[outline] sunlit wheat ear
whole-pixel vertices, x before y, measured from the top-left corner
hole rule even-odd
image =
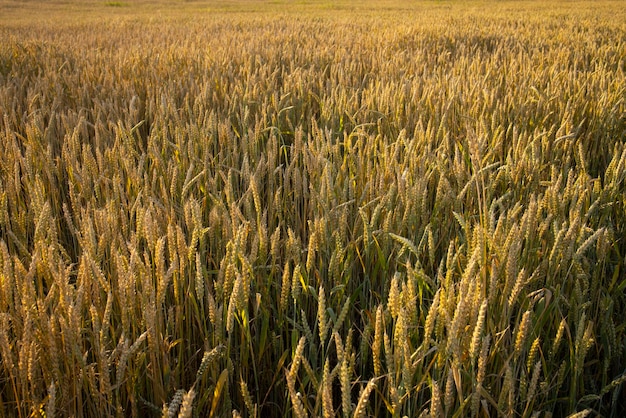
[[[192,407],[194,399],[196,395],[195,389],[192,387],[183,397],[181,406],[179,411],[178,418],[191,418],[193,410]]]
[[[327,317],[326,306],[326,299],[324,290],[323,286],[320,286],[318,294],[318,327],[320,340],[320,344],[325,345],[326,337],[330,327],[330,324]]]
[[[322,397],[322,407],[323,417],[326,418],[334,417],[335,415],[333,407],[333,398],[332,391],[333,379],[331,375],[330,370],[329,359],[327,358],[324,363],[324,366],[322,380],[322,388],[323,392]]]
[[[287,255],[289,260],[294,261],[294,263],[300,263],[301,253],[300,255],[301,249],[300,240],[296,236],[293,230],[290,227],[287,232],[288,232],[287,236],[286,249]]]
[[[337,358],[340,362],[341,361],[343,360],[346,354],[345,353],[345,348],[343,342],[339,333],[335,332],[333,334],[335,346],[337,353]]]
[[[382,305],[377,306],[375,321],[374,340],[372,346],[372,355],[374,371],[375,376],[380,376],[382,373],[381,352],[382,348],[383,330],[383,310]]]
[[[317,235],[314,231],[309,238],[309,243],[307,253],[307,257],[305,266],[307,272],[312,273],[313,264],[315,263],[315,256],[316,250],[319,245]]]
[[[341,278],[341,264],[342,259],[346,253],[346,249],[340,235],[336,229],[333,231],[333,235],[335,247],[329,263],[329,271],[334,281],[338,283]]]
[[[342,405],[342,412],[344,416],[350,416],[352,411],[351,394],[351,376],[350,361],[347,355],[344,355],[343,359],[341,363],[340,376],[341,393]]]
[[[391,341],[385,329],[383,333],[383,340],[385,353],[386,369],[388,373],[390,383],[389,387],[392,404],[395,409],[399,401],[399,396],[397,392],[396,381],[396,361],[392,347]]]
[[[527,336],[531,326],[532,318],[532,311],[526,311],[523,315],[521,320],[516,330],[515,337],[515,341],[514,350],[516,357],[520,354],[525,345]]]
[[[531,370],[534,365],[540,350],[540,338],[538,337],[536,338],[535,338],[529,350],[526,364],[527,370]]]
[[[354,412],[353,418],[361,418],[365,417],[369,397],[371,393],[376,387],[375,381],[374,379],[370,379],[365,387],[360,394],[358,402],[356,408]]]
[[[200,258],[200,254],[196,251],[195,258],[196,269],[195,280],[195,290],[197,297],[199,303],[202,308],[204,307],[204,291],[205,291],[203,270],[202,269],[202,264]]]
[[[309,327],[308,321],[306,318],[306,314],[302,308],[300,311],[303,332],[306,338],[309,342],[310,344],[314,344],[315,342],[313,333],[310,326]]]
[[[211,291],[209,291],[207,295],[208,305],[209,314],[209,318],[211,323],[215,328],[217,325],[217,309],[215,300],[213,295]]]
[[[441,289],[437,289],[434,297],[433,302],[427,314],[424,326],[424,344],[428,345],[433,331],[435,326],[435,322],[437,318],[437,315],[439,307],[440,295]]]
[[[447,347],[448,352],[452,354],[457,362],[461,357],[461,347],[462,330],[466,323],[467,319],[466,315],[467,309],[467,302],[465,294],[462,293],[459,297],[449,329],[449,335]]]
[[[221,357],[224,352],[226,348],[224,345],[219,345],[209,351],[205,351],[200,365],[196,374],[196,385],[202,377],[210,365],[212,365],[215,361]]]
[[[301,363],[306,337],[301,337],[293,357],[292,364],[288,372],[286,370],[286,379],[291,401],[294,409],[295,414],[298,418],[307,417],[307,414],[301,399],[301,394],[297,392],[295,387],[298,370]]]
[[[507,237],[505,243],[507,249],[507,254],[505,271],[506,279],[505,289],[508,291],[513,287],[513,284],[517,276],[519,259],[519,253],[521,250],[521,233],[517,224],[514,224]]]
[[[344,303],[335,323],[332,332],[333,334],[338,333],[342,326],[347,316],[351,306],[351,301],[348,297]]]
[[[438,417],[438,418],[443,416],[443,409],[441,403],[441,392],[437,381],[433,380],[431,384],[431,397],[430,416],[433,417]]]
[[[513,307],[519,295],[523,288],[526,284],[527,279],[525,270],[523,267],[519,272],[511,290],[510,295],[508,299],[508,306]]]
[[[258,182],[256,176],[252,176],[250,180],[250,188],[252,192],[255,209],[257,215],[257,219],[260,220],[260,219],[262,212],[261,198],[260,198]]]
[[[238,307],[241,303],[240,301],[242,297],[242,290],[241,277],[239,274],[233,287],[233,291],[230,297],[228,304],[226,327],[227,332],[230,334],[232,333],[234,328],[235,316],[237,312]]]
[[[286,310],[289,299],[291,287],[291,277],[290,266],[289,262],[286,262],[283,269],[282,282],[281,286],[280,301],[280,310],[283,314]]]
[[[295,379],[298,370],[302,359],[304,348],[306,341],[306,337],[301,337],[296,348],[292,362],[292,364],[289,371],[289,375]]]
[[[483,383],[485,378],[490,344],[490,336],[488,335],[483,338],[481,351],[480,356],[478,360],[478,364],[476,378],[476,386],[473,393],[472,398],[471,406],[472,414],[476,415],[478,412],[479,403],[481,398],[481,393],[483,389]]]
[[[470,346],[470,358],[474,362],[478,353],[478,347],[481,341],[484,330],[486,314],[487,310],[487,300],[485,299],[481,304],[477,321],[473,334]]]
[[[408,269],[410,279],[405,282],[402,287],[402,294],[403,304],[405,307],[408,321],[412,324],[416,322],[418,317],[418,310],[417,305],[414,301],[418,300],[418,281],[422,279],[417,277],[421,275],[415,271],[411,266]]]
[[[554,338],[551,349],[551,354],[554,355],[556,354],[559,348],[559,346],[562,340],[565,329],[567,325],[566,319],[564,318],[560,320],[559,327],[558,326],[557,332]]]
[[[455,388],[454,373],[451,367],[448,371],[446,382],[444,400],[445,415],[447,416],[452,409],[454,402]]]
[[[294,269],[292,274],[291,287],[291,295],[294,303],[298,303],[298,298],[302,291],[302,286],[303,280],[302,273],[301,268],[302,270],[301,264],[297,264]]]
[[[294,411],[294,415],[298,418],[304,418],[309,417],[304,407],[302,400],[302,396],[300,392],[296,392],[295,387],[295,381],[293,378],[287,377],[287,384],[289,391],[290,397]]]
[[[280,259],[281,238],[281,229],[278,225],[275,230],[272,234],[270,238],[270,253],[275,263]]]
[[[400,303],[400,295],[399,282],[398,284],[400,274],[396,273],[393,277],[390,284],[388,300],[387,305],[393,319],[396,319],[399,311]]]

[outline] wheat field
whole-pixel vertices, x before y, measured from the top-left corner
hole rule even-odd
[[[623,2],[345,1],[33,1],[0,0],[0,417],[401,417],[502,417],[621,416],[626,410],[626,13]]]

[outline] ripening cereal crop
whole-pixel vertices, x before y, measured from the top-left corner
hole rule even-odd
[[[82,1],[56,2],[0,0],[0,417],[325,417],[620,416],[626,409],[626,13],[623,2],[338,1]]]

